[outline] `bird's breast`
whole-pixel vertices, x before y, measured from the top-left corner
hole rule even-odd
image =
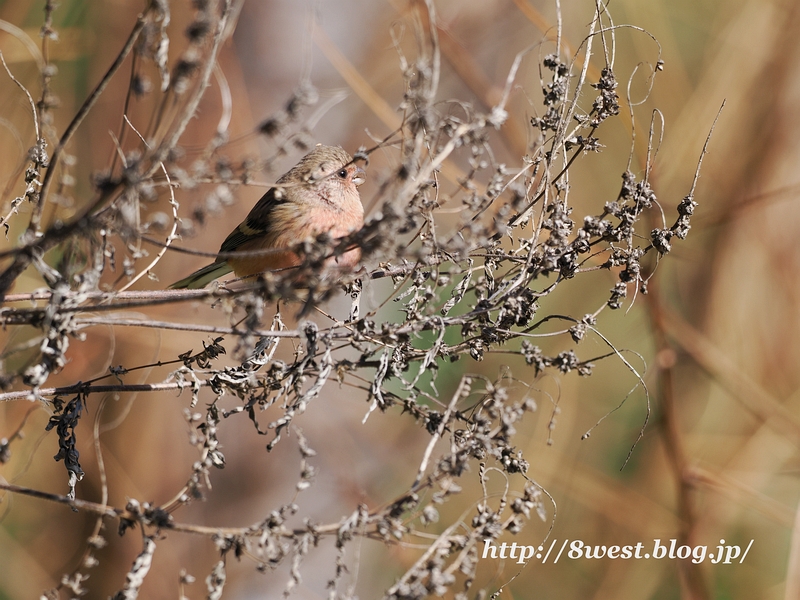
[[[347,202],[337,205],[320,202],[310,206],[289,202],[275,206],[269,216],[269,225],[266,232],[244,243],[239,249],[243,251],[264,250],[264,255],[228,259],[228,263],[238,277],[246,277],[267,271],[271,271],[298,266],[301,262],[300,256],[287,249],[308,240],[313,240],[320,234],[327,233],[334,239],[345,237],[363,226],[363,207],[357,197],[355,202]],[[354,248],[339,256],[328,259],[329,266],[341,269],[352,269],[359,263],[361,255],[360,248]]]

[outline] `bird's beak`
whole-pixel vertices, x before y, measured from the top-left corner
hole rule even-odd
[[[363,168],[357,165],[356,166],[352,181],[357,187],[363,184],[366,180],[366,174]]]

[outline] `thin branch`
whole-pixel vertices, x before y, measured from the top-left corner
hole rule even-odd
[[[36,105],[30,93],[24,85],[13,75],[4,58],[2,51],[0,51],[0,60],[7,74],[14,84],[16,84],[25,94],[31,107],[35,130],[35,134],[37,141],[41,138],[41,135],[37,110],[36,109]]]
[[[190,389],[194,386],[208,386],[210,381],[204,380],[194,381],[181,381],[147,384],[122,384],[100,385],[87,385],[80,382],[69,386],[42,388],[35,390],[29,390],[0,393],[0,402],[6,402],[18,400],[34,400],[38,398],[64,396],[76,394],[93,394],[139,392],[155,392]]]

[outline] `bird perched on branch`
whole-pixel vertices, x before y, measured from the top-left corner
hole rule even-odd
[[[363,226],[363,208],[357,188],[365,181],[365,171],[354,163],[351,156],[340,147],[318,145],[300,160],[298,164],[277,180],[276,185],[264,194],[240,225],[230,233],[221,246],[215,262],[202,268],[170,286],[174,289],[197,289],[232,271],[239,277],[253,276],[266,271],[296,267],[302,260],[290,248],[305,240],[312,240],[320,234],[327,233],[334,239],[344,237]],[[360,261],[360,248],[353,248],[329,261],[331,266],[350,270]],[[241,251],[241,256],[230,255]]]

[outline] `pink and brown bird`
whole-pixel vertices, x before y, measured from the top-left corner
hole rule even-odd
[[[342,238],[362,227],[364,214],[358,188],[365,180],[365,170],[353,163],[352,157],[340,147],[318,145],[290,170],[278,179],[275,186],[267,191],[237,228],[230,233],[220,247],[219,255],[215,261],[170,286],[175,289],[197,289],[232,271],[238,277],[254,276],[267,271],[280,270],[298,266],[303,261],[290,249],[305,240],[314,240],[318,235],[326,233],[333,239]],[[329,259],[329,268],[350,270],[358,264],[361,255],[360,248],[351,248],[338,257]],[[243,252],[242,256],[231,256],[237,252]]]

